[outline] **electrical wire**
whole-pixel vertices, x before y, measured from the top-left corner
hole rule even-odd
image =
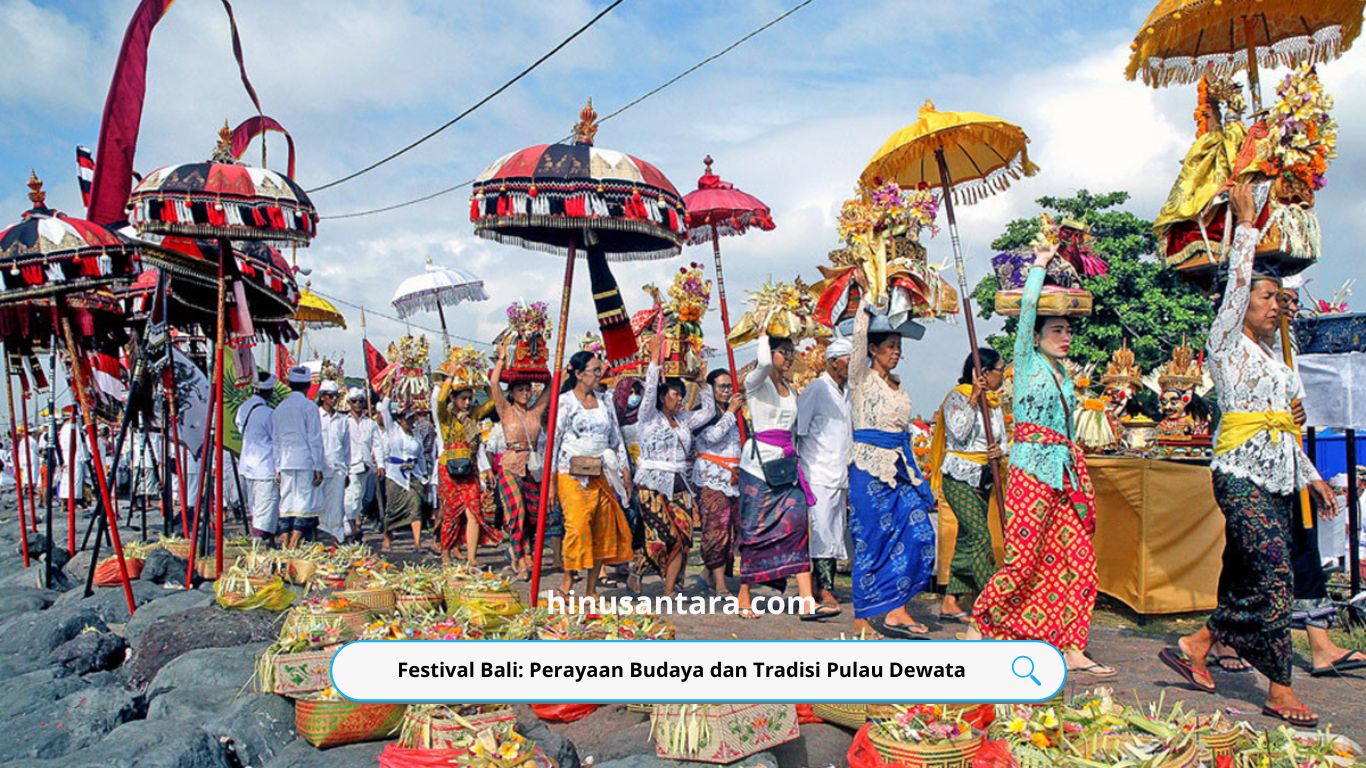
[[[419,146],[457,123],[483,106],[529,74],[561,50],[626,0],[615,0],[613,2],[553,48],[498,88],[447,122],[418,139],[368,166],[343,177],[306,191],[311,194],[331,188],[356,178],[385,164]]]
[[[686,69],[666,82],[598,120],[599,124],[619,115],[652,97],[708,64],[722,57],[741,45],[789,17],[816,0],[803,0],[798,4],[737,40],[725,48]],[[414,199],[378,208],[319,217],[324,220],[330,220],[362,217],[396,210],[431,200],[472,185],[475,181],[472,179]],[[567,137],[560,142],[567,141],[571,137]]]
[[[360,310],[365,313],[403,324],[409,327],[435,334],[443,334],[441,330],[427,327],[414,323],[409,320],[386,314],[365,306],[354,303],[333,295],[315,289],[309,289],[317,295],[332,301]],[[491,343],[447,332],[446,335],[454,339],[486,347],[494,347]]]

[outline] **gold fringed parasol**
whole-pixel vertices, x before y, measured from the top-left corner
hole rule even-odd
[[[335,327],[346,328],[345,318],[335,306],[311,291],[311,284],[307,284],[300,294],[298,307],[294,315],[294,320],[303,327]]]
[[[1247,68],[1255,108],[1261,109],[1257,69],[1318,63],[1335,59],[1348,50],[1361,31],[1365,0],[1161,0],[1150,14],[1131,44],[1131,57],[1125,73],[1128,80],[1140,79],[1151,87],[1196,83],[1208,70],[1223,76]],[[1249,69],[1249,50],[1255,50],[1255,57]]]

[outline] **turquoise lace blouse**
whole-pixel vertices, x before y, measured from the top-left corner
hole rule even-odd
[[[1030,270],[1023,293],[1014,351],[1013,415],[1016,425],[1031,423],[1043,426],[1074,439],[1072,416],[1076,407],[1076,395],[1070,378],[1059,371],[1056,365],[1035,348],[1033,331],[1045,275],[1045,269],[1036,267]],[[1016,441],[1012,445],[1009,457],[1010,465],[1021,469],[1054,489],[1062,490],[1065,475],[1077,482],[1070,449],[1065,445],[1046,445]]]

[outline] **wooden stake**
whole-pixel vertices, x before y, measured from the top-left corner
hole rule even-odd
[[[23,467],[20,461],[18,434],[16,424],[11,372],[7,347],[5,351],[5,371],[6,389],[10,426],[10,435],[14,460],[14,472],[22,555],[25,569],[30,566],[30,557],[28,544],[27,525],[25,514],[24,483]]]

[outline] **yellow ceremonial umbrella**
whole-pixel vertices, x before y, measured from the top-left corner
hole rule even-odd
[[[344,317],[334,305],[311,291],[311,283],[308,283],[300,294],[298,306],[293,319],[302,326],[347,328]]]
[[[1129,80],[1140,78],[1150,86],[1196,83],[1209,70],[1225,75],[1246,67],[1255,111],[1261,109],[1258,67],[1291,66],[1333,60],[1348,50],[1361,31],[1366,0],[1161,0],[1150,14],[1131,44],[1131,57],[1125,73]]]
[[[1039,169],[1028,159],[1027,146],[1030,139],[1019,126],[996,117],[976,112],[941,112],[927,99],[915,123],[894,133],[874,155],[860,176],[861,186],[872,188],[886,182],[895,182],[903,188],[915,188],[923,184],[941,188],[961,294],[961,306],[969,339],[975,372],[980,376],[981,368],[973,315],[954,209],[954,200],[968,205],[1009,187],[1010,181],[1036,174]],[[1001,510],[1004,515],[1003,478],[998,461],[992,461],[992,467]],[[983,397],[981,404],[988,445],[994,445],[989,408]]]

